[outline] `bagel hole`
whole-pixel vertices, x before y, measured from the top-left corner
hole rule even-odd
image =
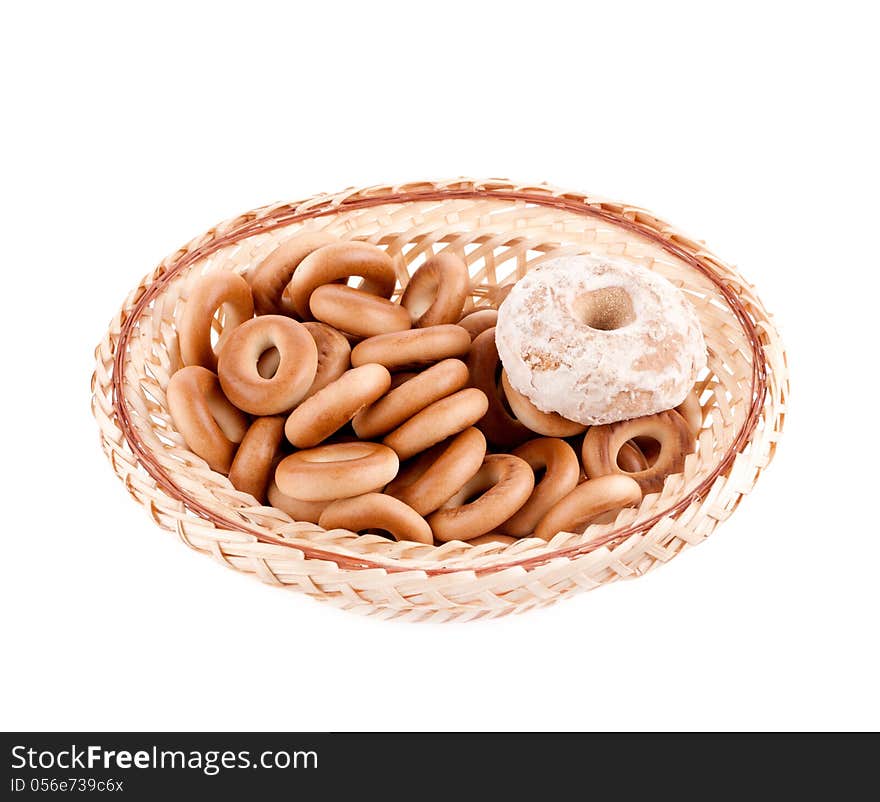
[[[207,405],[210,412],[215,421],[225,436],[231,440],[240,439],[242,435],[240,429],[240,420],[233,409],[231,413],[228,403],[221,396],[211,393],[206,396]]]
[[[585,293],[577,297],[573,303],[573,312],[576,319],[590,328],[602,331],[610,331],[624,328],[635,321],[635,314],[631,297],[622,287],[606,287]]]
[[[435,276],[424,277],[420,276],[420,281],[422,284],[417,295],[411,295],[407,300],[407,308],[413,320],[417,320],[428,311],[434,302],[439,291],[439,282]]]
[[[651,437],[645,436],[634,437],[631,442],[641,451],[649,467],[653,466],[657,459],[660,453],[661,445],[659,441]]]
[[[401,373],[393,373],[391,379],[391,384],[389,388],[389,391],[397,388],[416,376],[418,374],[411,372],[405,372]]]
[[[327,445],[344,443],[361,442],[361,440],[356,433],[350,420],[349,422],[335,432],[325,443]]]
[[[212,349],[216,352],[222,334],[225,321],[225,316],[222,304],[214,313],[211,319],[210,336],[210,341]]]
[[[547,466],[543,466],[538,468],[534,471],[535,481],[536,486],[545,478],[547,471]]]
[[[447,509],[463,507],[476,501],[494,486],[490,478],[478,472],[478,474],[466,483],[461,489],[442,505],[441,509]]]
[[[257,362],[257,373],[264,379],[270,379],[274,377],[280,364],[280,355],[276,347],[270,346],[259,355]]]
[[[481,488],[467,495],[461,503],[460,506],[463,506],[471,504],[475,502],[482,496],[483,496],[488,488]]]
[[[375,527],[359,530],[359,534],[364,535],[375,535],[394,541],[398,539],[388,530]]]

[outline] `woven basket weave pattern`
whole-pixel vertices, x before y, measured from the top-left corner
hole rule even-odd
[[[235,569],[360,612],[421,620],[495,616],[550,603],[565,595],[643,573],[706,538],[733,510],[772,458],[782,426],[787,387],[785,356],[772,322],[753,291],[736,272],[693,241],[642,210],[544,186],[523,188],[505,181],[456,181],[377,187],[264,208],[223,223],[168,257],[129,295],[98,348],[92,404],[106,455],[131,495],[147,508],[158,525],[175,532],[184,542]],[[245,271],[288,238],[310,230],[325,230],[341,238],[366,240],[385,247],[394,260],[401,290],[425,256],[446,248],[467,258],[474,286],[469,308],[497,305],[509,285],[549,257],[578,252],[623,255],[661,273],[687,294],[699,315],[709,351],[709,370],[698,382],[706,421],[697,452],[687,458],[683,473],[669,478],[662,492],[645,498],[638,509],[624,509],[613,523],[593,526],[581,535],[560,532],[550,543],[528,538],[507,546],[451,543],[436,547],[335,530],[326,533],[314,524],[294,522],[280,510],[259,506],[188,450],[168,414],[164,388],[180,365],[176,324],[199,277],[213,270]]]

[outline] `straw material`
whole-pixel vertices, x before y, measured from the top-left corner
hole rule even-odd
[[[183,542],[231,568],[357,612],[413,620],[464,620],[498,616],[549,604],[563,596],[641,574],[710,536],[718,523],[728,518],[771,460],[782,429],[788,388],[785,354],[774,325],[750,284],[703,246],[642,209],[543,185],[526,187],[503,180],[457,180],[371,187],[261,208],[218,225],[168,257],[131,292],[96,350],[97,366],[92,380],[93,406],[105,454],[132,497],[145,506],[156,523],[176,533]],[[411,273],[430,255],[446,248],[468,260],[473,287],[469,310],[498,305],[507,287],[545,259],[568,253],[620,254],[662,274],[683,290],[697,309],[709,350],[709,368],[698,384],[705,419],[696,454],[688,456],[683,473],[668,477],[662,493],[646,496],[638,509],[624,509],[613,523],[590,526],[584,534],[560,533],[548,543],[531,537],[510,545],[449,543],[437,547],[336,530],[293,521],[278,509],[260,506],[187,449],[168,412],[164,389],[180,363],[176,326],[199,277],[213,270],[245,271],[290,237],[317,230],[383,245],[394,259],[401,292]]]

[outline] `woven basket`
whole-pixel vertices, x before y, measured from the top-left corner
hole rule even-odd
[[[546,186],[520,186],[505,180],[456,180],[359,189],[261,208],[220,224],[169,256],[130,293],[96,351],[97,365],[92,381],[93,407],[105,453],[128,490],[160,526],[176,533],[183,542],[236,570],[354,611],[392,618],[447,620],[498,616],[546,605],[574,592],[641,575],[708,537],[734,510],[772,458],[782,429],[788,389],[785,355],[773,323],[749,284],[701,244],[640,209]],[[623,509],[613,523],[590,526],[584,534],[560,533],[549,542],[531,538],[509,545],[449,543],[437,547],[342,531],[294,521],[277,509],[261,506],[187,449],[168,412],[165,387],[180,363],[176,327],[192,289],[203,274],[217,270],[245,271],[289,237],[314,229],[380,244],[393,256],[401,289],[425,256],[446,248],[466,257],[474,281],[469,309],[497,305],[507,286],[546,259],[571,252],[624,255],[665,276],[685,292],[699,314],[709,352],[709,368],[698,384],[705,419],[697,451],[687,458],[683,473],[668,477],[662,493],[646,496],[639,508]]]

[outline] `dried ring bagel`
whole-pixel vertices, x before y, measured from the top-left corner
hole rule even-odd
[[[335,237],[323,232],[307,232],[294,237],[281,244],[266,257],[259,265],[248,271],[246,278],[251,287],[255,309],[258,315],[271,314],[296,315],[296,310],[289,300],[282,297],[285,289],[289,283],[293,274],[304,258],[317,249],[337,241]]]
[[[485,393],[488,399],[488,408],[486,414],[477,425],[493,445],[504,448],[514,447],[532,438],[533,432],[522,423],[510,415],[503,405],[498,386],[498,375],[500,364],[495,339],[495,328],[490,328],[479,334],[471,345],[467,360],[472,385]]]
[[[404,540],[428,544],[433,544],[433,536],[430,526],[417,512],[396,498],[378,493],[368,493],[363,495],[336,500],[329,504],[320,515],[318,524],[325,529],[346,529],[357,532],[374,529],[387,531],[398,541]]]
[[[440,508],[429,516],[427,520],[437,540],[445,542],[453,540],[468,540],[493,531],[526,503],[534,487],[534,474],[530,466],[524,460],[511,455],[498,454],[487,456],[477,474]],[[474,501],[467,501],[480,493]]]
[[[502,390],[514,416],[523,424],[534,432],[549,437],[568,437],[583,433],[587,429],[586,425],[571,421],[554,412],[544,412],[539,409],[526,397],[510,385],[506,372],[502,369],[501,376]]]
[[[376,336],[364,340],[353,348],[351,358],[353,366],[374,362],[384,365],[391,371],[426,365],[451,357],[460,357],[467,353],[471,343],[470,337],[466,330],[457,325],[449,324],[409,330]]]
[[[211,469],[223,473],[228,473],[237,448],[248,428],[247,416],[228,401],[222,390],[216,374],[201,366],[193,365],[182,368],[172,375],[166,391],[168,407],[174,423],[190,450],[206,461]]]
[[[611,474],[586,481],[579,485],[550,509],[543,517],[535,529],[534,536],[549,541],[560,531],[578,532],[595,519],[604,514],[630,506],[638,505],[642,498],[642,493],[637,482],[628,476]]]
[[[242,276],[234,272],[218,270],[201,277],[188,298],[180,323],[178,335],[181,359],[185,366],[200,365],[212,371],[217,371],[217,355],[233,330],[245,321],[251,319],[254,313],[253,300],[250,287]],[[224,327],[215,347],[211,345],[212,322],[215,314],[221,307],[224,315]]]
[[[333,500],[313,501],[307,501],[289,496],[281,492],[273,477],[270,481],[268,489],[268,500],[270,505],[285,512],[295,521],[317,523],[323,511]]]
[[[485,395],[477,389],[466,388],[432,403],[386,436],[383,440],[384,444],[395,450],[400,459],[406,459],[424,450],[450,436],[456,434],[473,425],[484,415],[488,405]]]
[[[250,426],[240,444],[231,465],[228,476],[229,480],[236,489],[250,494],[262,504],[266,501],[266,494],[274,463],[283,435],[283,429],[285,420],[284,416],[258,417]]]
[[[431,404],[466,386],[468,379],[468,373],[466,365],[458,359],[446,359],[432,366],[392,389],[383,397],[370,406],[363,409],[352,420],[355,433],[364,440],[385,435]]]
[[[318,322],[307,322],[302,324],[309,332],[316,344],[318,357],[316,374],[314,380],[302,400],[306,400],[335,380],[341,377],[350,368],[350,357],[351,347],[345,336],[331,326]]]
[[[510,518],[498,528],[506,534],[522,537],[530,535],[548,510],[569,493],[577,486],[580,476],[580,466],[578,458],[573,449],[561,439],[553,438],[537,438],[526,443],[516,449],[513,454],[527,462],[534,472],[546,469],[543,478],[535,486],[527,502]]]
[[[277,315],[264,315],[247,321],[232,331],[220,352],[218,363],[218,375],[225,394],[238,408],[255,415],[272,415],[288,411],[303,398],[315,379],[318,357],[315,341],[304,326],[288,317]],[[279,356],[278,365],[271,378],[264,378],[259,371],[259,361],[262,354],[274,346]]]
[[[649,463],[645,456],[634,441],[629,441],[623,444],[618,454],[617,459],[617,463],[623,473],[636,473],[645,470],[649,467]]]
[[[310,309],[313,317],[355,338],[364,338],[410,329],[411,323],[409,313],[398,304],[360,289],[336,284],[324,284],[313,291],[310,301]]]
[[[592,479],[609,474],[624,473],[618,463],[618,455],[623,445],[632,439],[641,437],[655,439],[660,445],[659,455],[646,470],[624,474],[637,482],[644,494],[662,491],[665,478],[670,474],[679,473],[684,466],[685,456],[693,450],[694,438],[683,417],[673,410],[656,414],[610,424],[592,426],[585,436],[582,448],[582,460],[587,476]]]
[[[469,332],[472,340],[476,338],[479,334],[488,329],[494,328],[497,322],[498,314],[497,310],[487,308],[474,311],[461,318],[458,324]]]
[[[310,300],[313,292],[319,287],[341,279],[358,276],[364,279],[358,289],[390,299],[396,283],[396,277],[392,260],[384,250],[369,243],[357,241],[348,241],[330,244],[313,251],[300,262],[283,294],[285,301],[291,303],[299,316],[305,320],[311,319]]]
[[[289,414],[285,426],[285,436],[297,448],[312,448],[327,438],[351,420],[361,409],[375,401],[387,392],[392,378],[385,367],[375,364],[367,364],[349,370],[302,403]]]
[[[321,501],[345,498],[375,491],[385,486],[396,475],[399,465],[398,457],[391,449],[379,444],[368,442],[347,442],[325,445],[311,449],[299,451],[283,459],[276,468],[275,481],[280,491],[286,495],[306,501]]]
[[[350,366],[350,356],[351,346],[345,336],[336,329],[321,322],[310,321],[302,324],[315,341],[318,357],[317,368],[314,380],[303,398],[307,398],[343,374]],[[280,362],[280,355],[277,348],[272,347],[261,355],[257,364],[257,371],[261,377],[268,379],[274,377]]]
[[[470,280],[467,264],[461,257],[447,251],[443,251],[431,257],[412,275],[401,298],[400,304],[412,317],[413,325],[421,328],[438,325],[455,323],[459,320],[469,290]]]
[[[470,427],[449,440],[438,444],[423,453],[401,469],[396,477],[385,489],[385,493],[399,499],[424,516],[438,509],[453,496],[475,475],[482,465],[486,454],[486,439],[478,429]]]

